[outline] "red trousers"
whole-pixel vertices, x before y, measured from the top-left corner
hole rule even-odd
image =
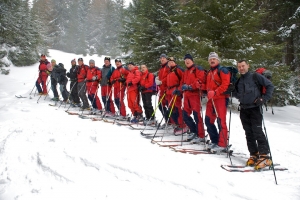
[[[140,96],[138,90],[132,90],[127,93],[128,107],[129,107],[133,115],[136,116],[138,114],[142,114],[142,109],[140,105],[139,106]]]
[[[39,93],[42,93],[47,94],[47,81],[48,75],[39,74],[39,76],[36,82],[36,85]],[[40,84],[42,84],[42,92],[41,89]]]
[[[106,85],[101,87],[101,92],[102,100],[105,106],[105,110],[108,111],[109,111],[114,114],[115,114],[115,110],[114,105],[112,101],[112,95],[111,90],[112,92],[112,87],[108,85]]]
[[[206,109],[205,122],[207,128],[207,132],[209,133],[212,143],[216,143],[217,144],[221,147],[226,147],[227,145],[228,130],[227,128],[226,121],[227,107],[227,103],[225,98],[220,98],[222,99],[214,99],[214,106],[212,100],[207,101]],[[217,120],[219,131],[217,131],[217,129],[214,123],[217,118]],[[216,113],[217,111],[218,116],[218,120],[217,117]]]
[[[201,105],[200,96],[198,95],[184,95],[184,120],[190,129],[190,131],[194,133],[198,133],[198,137],[203,138],[205,137],[205,133],[204,128],[203,119],[201,115]],[[193,113],[193,118],[189,116]]]

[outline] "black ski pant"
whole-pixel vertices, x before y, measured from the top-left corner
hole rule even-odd
[[[154,114],[152,118],[151,117],[152,113],[153,115],[154,110],[152,104],[152,94],[154,93],[150,92],[145,92],[147,93],[142,93],[142,98],[144,111],[146,116],[147,121],[148,120],[151,119],[149,118],[154,119]]]
[[[68,92],[66,87],[68,80],[65,80],[59,83],[60,87],[60,91],[63,97],[63,100],[66,101],[68,100],[69,96],[69,92]]]
[[[54,97],[58,97],[56,98],[60,97],[58,95],[57,86],[57,82],[55,78],[51,77],[51,89],[53,92]]]
[[[257,153],[262,154],[268,154],[269,152],[269,148],[267,140],[264,133],[262,129],[262,114],[260,108],[261,107],[252,107],[254,108],[249,108],[245,109],[241,108],[240,113],[240,117],[246,137],[248,149],[250,153],[250,155],[253,155]]]
[[[80,100],[78,94],[78,90],[77,81],[71,81],[70,86],[70,92],[71,92],[70,96],[73,102],[77,104],[81,103],[80,102]]]
[[[89,105],[86,93],[86,84],[83,80],[83,82],[79,82],[77,86],[78,88],[78,94],[83,104],[84,109],[85,108],[88,108],[89,106]]]

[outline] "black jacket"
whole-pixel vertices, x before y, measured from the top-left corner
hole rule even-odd
[[[69,80],[72,82],[77,82],[77,75],[78,69],[78,65],[74,65],[69,69],[71,70],[67,73],[67,77],[71,79]]]
[[[242,75],[241,76],[238,80],[235,86],[235,91],[234,96],[239,100],[240,104],[241,107],[245,109],[250,108],[252,108],[257,106],[259,106],[254,103],[257,98],[262,97],[264,101],[265,102],[271,99],[274,88],[274,87],[270,80],[269,80],[262,75],[257,73],[254,75],[255,72],[247,72],[246,74]],[[266,88],[266,93],[262,95],[262,88],[258,86],[265,86]],[[254,77],[252,76],[256,76],[256,78]]]

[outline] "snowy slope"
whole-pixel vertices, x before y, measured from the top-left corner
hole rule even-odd
[[[300,124],[299,108],[295,107],[274,108],[275,116],[269,110],[265,115],[266,126],[274,161],[289,169],[288,171],[276,171],[278,185],[275,184],[273,172],[248,173],[228,172],[220,168],[220,164],[230,164],[230,160],[223,155],[195,155],[176,153],[165,147],[161,147],[140,136],[139,131],[99,121],[95,122],[69,115],[64,112],[64,106],[58,108],[48,106],[50,98],[43,99],[37,104],[37,97],[30,98],[29,94],[34,84],[37,74],[38,64],[20,68],[11,67],[11,72],[9,76],[0,75],[0,200],[28,200],[105,199],[296,199],[300,199],[300,151],[299,146],[300,136],[299,132]],[[248,155],[244,133],[237,113],[232,113],[230,142],[235,152],[247,154],[231,158],[234,165],[244,164]],[[50,55],[68,68],[71,59],[81,57],[54,50],[50,50]],[[90,58],[95,58],[97,66],[103,66],[103,58],[95,57],[84,57],[86,64]],[[15,94],[28,97],[24,99],[15,98]]]

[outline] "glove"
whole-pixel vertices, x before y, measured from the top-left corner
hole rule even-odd
[[[261,97],[257,98],[254,102],[257,106],[260,106],[264,104],[265,102],[266,101],[262,98]]]
[[[98,77],[97,76],[93,76],[92,79],[94,81],[98,79]]]
[[[111,80],[107,80],[107,84],[111,86],[112,85],[110,81]]]
[[[130,82],[126,85],[128,86],[132,86],[133,85],[132,82]]]
[[[70,72],[66,72],[68,73],[66,74],[69,79],[70,77]]]
[[[155,80],[156,85],[161,85],[162,83],[163,82],[159,80],[159,77],[156,77]]]
[[[143,86],[139,86],[139,91],[141,92],[147,89]]]
[[[184,91],[188,90],[192,90],[192,87],[189,85],[186,84],[182,85],[182,90]]]
[[[119,78],[118,81],[123,83],[127,80],[125,78]]]
[[[173,95],[180,96],[181,94],[181,92],[177,89],[175,89],[172,93]]]
[[[215,91],[209,91],[207,94],[208,99],[212,99],[215,95]]]
[[[117,81],[115,80],[114,80],[110,83],[113,84]]]

